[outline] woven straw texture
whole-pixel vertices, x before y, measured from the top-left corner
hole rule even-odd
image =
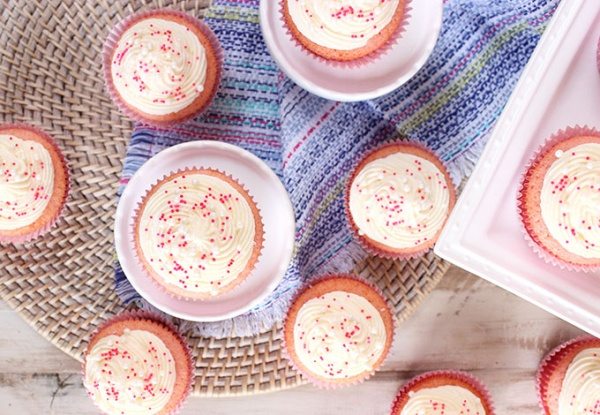
[[[0,247],[0,296],[41,334],[65,352],[81,361],[88,336],[107,318],[124,309],[114,291],[112,228],[118,182],[126,147],[133,125],[113,105],[104,90],[100,59],[103,40],[115,22],[138,10],[156,7],[169,7],[200,16],[209,1],[202,0],[183,2],[160,1],[134,2],[128,0],[98,1],[57,1],[0,0],[0,121],[30,123],[42,128],[57,140],[69,162],[72,175],[72,189],[64,215],[50,233],[26,245]],[[290,387],[303,383],[299,376],[281,356],[281,327],[274,327],[271,331],[249,338],[234,337],[221,340],[188,336],[197,359],[194,393],[207,396],[257,393]],[[378,284],[394,305],[400,321],[404,320],[433,288],[448,268],[448,264],[431,253],[422,259],[402,262],[371,258],[357,265],[357,272]]]

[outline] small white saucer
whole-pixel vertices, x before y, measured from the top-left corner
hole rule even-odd
[[[116,214],[115,231],[115,245],[120,264],[129,281],[142,297],[162,311],[183,319],[195,321],[218,321],[237,316],[256,306],[270,294],[282,279],[291,259],[294,245],[295,224],[294,211],[285,188],[271,169],[259,158],[237,146],[213,141],[195,141],[177,145],[164,150],[146,162],[131,178],[119,202]],[[194,301],[174,298],[158,288],[136,259],[132,235],[134,212],[149,187],[165,175],[186,167],[211,167],[227,172],[245,186],[256,202],[263,220],[265,237],[262,254],[254,270],[243,283],[229,292],[206,301]]]
[[[425,63],[432,52],[436,43],[441,29],[443,12],[443,0],[413,0],[410,4],[411,10],[406,29],[396,44],[383,56],[371,63],[352,68],[341,68],[327,64],[308,54],[291,39],[281,19],[280,0],[260,0],[260,24],[265,41],[272,56],[284,73],[297,84],[308,91],[327,99],[339,101],[359,101],[377,98],[396,89],[408,81]]]

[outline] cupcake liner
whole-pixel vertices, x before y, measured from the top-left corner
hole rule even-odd
[[[20,129],[28,131],[41,137],[52,147],[59,158],[65,175],[65,192],[60,202],[61,206],[51,218],[44,224],[33,231],[20,235],[0,235],[0,243],[6,243],[21,244],[35,239],[51,230],[65,211],[66,203],[71,190],[71,178],[69,165],[62,151],[54,139],[47,133],[39,128],[31,125],[18,123],[9,123],[5,124],[0,124],[0,131],[12,129]]]
[[[279,0],[279,6],[280,22],[286,30],[288,38],[292,40],[296,46],[302,50],[307,55],[325,64],[338,68],[357,68],[374,62],[389,52],[399,41],[406,30],[409,21],[411,17],[412,8],[410,4],[412,0],[404,0],[404,14],[402,22],[398,26],[392,35],[385,44],[367,55],[357,59],[344,61],[340,60],[328,59],[316,54],[307,48],[301,43],[297,39],[289,29],[285,19],[284,0]]]
[[[135,121],[145,124],[157,127],[168,127],[184,123],[194,118],[206,110],[212,102],[218,90],[222,79],[223,65],[223,50],[218,39],[212,30],[203,22],[185,13],[179,11],[168,9],[158,9],[156,10],[139,12],[132,15],[119,22],[111,31],[107,37],[103,46],[102,57],[102,67],[105,83],[105,87],[112,100],[117,106],[121,112]],[[189,115],[172,120],[163,121],[159,121],[147,118],[141,114],[131,109],[120,96],[113,82],[111,71],[112,55],[118,44],[118,42],[121,37],[131,25],[147,18],[164,16],[168,15],[180,18],[197,28],[208,40],[215,53],[217,62],[217,71],[215,84],[205,104]]]
[[[104,329],[115,323],[131,320],[142,321],[150,321],[162,326],[172,332],[176,337],[186,353],[186,361],[190,375],[188,383],[182,397],[176,406],[169,412],[164,415],[176,415],[180,410],[191,394],[195,378],[195,363],[194,365],[192,350],[187,341],[181,334],[175,325],[161,316],[152,312],[141,310],[128,310],[112,317],[97,327],[89,338],[88,345],[84,353],[81,369],[82,379],[85,379],[86,367],[86,361],[89,345],[96,336]],[[93,402],[100,409],[101,409],[94,400]]]
[[[448,217],[454,206],[457,198],[456,191],[456,184],[454,183],[447,167],[436,154],[427,147],[421,143],[408,140],[389,140],[369,151],[354,163],[351,169],[351,173],[347,180],[344,195],[344,206],[348,225],[354,237],[367,252],[372,255],[380,258],[408,260],[421,257],[432,249],[437,241],[433,241],[432,245],[424,247],[414,252],[408,253],[400,252],[400,253],[388,251],[374,246],[366,236],[360,233],[358,226],[354,222],[350,209],[350,205],[349,201],[350,197],[351,186],[356,176],[359,172],[358,168],[363,161],[371,155],[385,148],[397,145],[416,148],[424,151],[431,155],[440,162],[443,168],[442,171],[448,183],[451,196]],[[443,226],[437,234],[441,233]]]
[[[542,361],[536,375],[536,389],[538,398],[538,402],[543,413],[548,415],[552,414],[547,402],[547,387],[550,380],[550,376],[562,361],[564,354],[569,353],[573,347],[576,347],[589,344],[590,347],[597,345],[600,340],[592,336],[584,335],[570,340],[554,348]]]
[[[600,132],[593,127],[575,125],[574,127],[568,127],[555,133],[541,145],[525,166],[519,180],[519,188],[517,194],[517,210],[520,220],[521,232],[531,249],[545,262],[554,266],[571,271],[582,272],[592,272],[600,269],[600,265],[594,265],[576,264],[563,260],[547,250],[532,236],[527,228],[528,217],[524,206],[526,186],[529,172],[538,164],[540,159],[544,156],[556,145],[562,141],[577,135],[590,135],[600,137]]]
[[[331,390],[357,385],[363,383],[374,375],[374,373],[384,366],[394,346],[397,320],[393,310],[388,300],[381,290],[373,283],[355,275],[347,274],[328,274],[313,279],[302,288],[294,297],[290,304],[290,308],[299,297],[312,287],[328,280],[341,278],[355,281],[364,284],[376,292],[384,302],[391,316],[392,320],[390,338],[390,345],[379,365],[373,368],[370,372],[366,372],[361,376],[350,381],[338,382],[329,382],[317,377],[302,367],[291,357],[286,340],[287,327],[292,323],[288,319],[289,310],[283,322],[282,339],[281,337],[282,344],[281,348],[284,358],[289,361],[295,371],[299,372],[305,380],[309,381],[314,386],[320,389]]]
[[[596,55],[596,59],[597,67],[600,74],[600,37],[598,40],[598,43]]]
[[[448,378],[461,381],[469,385],[478,392],[479,398],[484,400],[484,407],[489,407],[490,413],[485,415],[494,415],[495,411],[494,404],[490,393],[486,386],[478,379],[472,375],[463,371],[451,370],[439,370],[427,372],[413,378],[400,389],[395,398],[392,404],[390,413],[393,415],[399,415],[401,407],[399,407],[401,400],[414,388],[424,381],[437,377]]]
[[[220,296],[236,288],[243,283],[250,277],[263,256],[265,239],[264,224],[260,208],[247,188],[238,180],[222,170],[214,168],[192,167],[187,167],[164,175],[148,188],[144,196],[133,213],[134,219],[141,213],[141,209],[146,198],[149,192],[162,181],[174,175],[190,172],[191,173],[197,170],[209,170],[217,172],[227,177],[239,185],[246,193],[256,208],[262,229],[262,239],[257,258],[253,265],[242,278],[239,277],[224,289],[215,295],[197,296],[188,296],[174,292],[168,289],[157,280],[158,276],[155,277],[152,272],[148,270],[141,258],[141,254],[138,250],[135,240],[136,232],[136,220],[133,221],[133,227],[129,236],[131,245],[135,247],[136,259],[139,267],[144,270],[155,286],[170,296],[180,300],[202,301]]]

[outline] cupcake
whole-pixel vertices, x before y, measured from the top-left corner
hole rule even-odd
[[[394,331],[394,322],[392,314],[382,295],[368,283],[350,276],[329,276],[308,286],[293,302],[288,312],[284,327],[284,337],[285,347],[288,357],[299,371],[314,384],[321,387],[333,387],[353,384],[367,379],[377,369],[381,366],[391,347]]]
[[[159,10],[137,14],[119,23],[109,36],[104,47],[104,72],[106,84],[111,95],[123,112],[136,120],[155,125],[168,125],[187,120],[195,116],[208,106],[215,94],[220,80],[221,64],[221,49],[215,37],[208,27],[201,22],[183,13],[167,10]]]
[[[583,128],[570,128],[556,134],[538,153],[531,162],[523,178],[518,201],[520,216],[527,237],[537,252],[545,259],[553,263],[576,269],[597,269],[600,265],[600,133],[594,130]]]
[[[0,241],[17,243],[28,241],[49,230],[59,216],[65,204],[69,187],[69,177],[65,159],[51,137],[36,128],[24,125],[7,125],[0,125]]]
[[[263,243],[263,225],[257,206],[246,190],[235,180],[222,172],[212,169],[189,169],[168,175],[149,190],[143,199],[136,215],[134,233],[135,249],[142,264],[154,281],[173,296],[197,300],[216,296],[232,289],[246,279],[257,263]]]
[[[592,415],[600,413],[600,339],[589,337],[580,337],[560,346],[548,355],[542,363],[538,375],[538,391],[541,407],[545,415],[577,415],[581,414]]]
[[[193,369],[188,346],[180,335],[169,325],[147,313],[135,312],[118,316],[107,322],[92,336],[84,356],[83,374],[84,378],[83,382],[89,396],[104,413],[110,415],[135,414],[174,414],[190,393],[193,377]]]
[[[426,373],[411,380],[400,390],[393,404],[391,414],[396,415],[457,415],[461,414],[478,415],[490,415],[494,414],[493,406],[486,388],[475,378],[469,374],[457,371],[439,371]]]
[[[434,245],[438,238],[450,212],[455,204],[456,194],[450,176],[441,161],[430,151],[416,144],[405,142],[397,142],[383,146],[367,155],[355,168],[348,182],[346,193],[346,207],[348,219],[355,235],[365,248],[377,255],[394,258],[410,258],[424,253]]]
[[[399,36],[403,28],[408,12],[408,0],[362,0],[350,2],[344,2],[336,0],[281,0],[283,22],[293,39],[303,48],[313,54],[327,61],[349,62],[359,60],[368,57],[376,57]]]

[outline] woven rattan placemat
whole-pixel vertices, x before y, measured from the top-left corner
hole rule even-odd
[[[65,214],[50,233],[30,243],[18,246],[8,245],[0,248],[0,296],[42,335],[68,354],[80,360],[89,334],[104,320],[124,309],[114,291],[112,232],[118,182],[132,123],[119,113],[104,91],[100,59],[103,40],[115,22],[141,8],[168,7],[199,15],[209,1],[51,0],[0,0],[0,121],[33,123],[52,134],[60,144],[69,162],[72,175],[72,189]],[[270,331],[250,338],[233,337],[220,340],[188,336],[197,359],[195,393],[199,395],[223,395],[256,393],[291,387],[303,382],[282,356],[279,326]],[[408,317],[425,295],[431,291],[448,268],[448,264],[430,253],[422,259],[400,262],[370,258],[357,266],[357,272],[377,283],[395,306],[400,321]]]

